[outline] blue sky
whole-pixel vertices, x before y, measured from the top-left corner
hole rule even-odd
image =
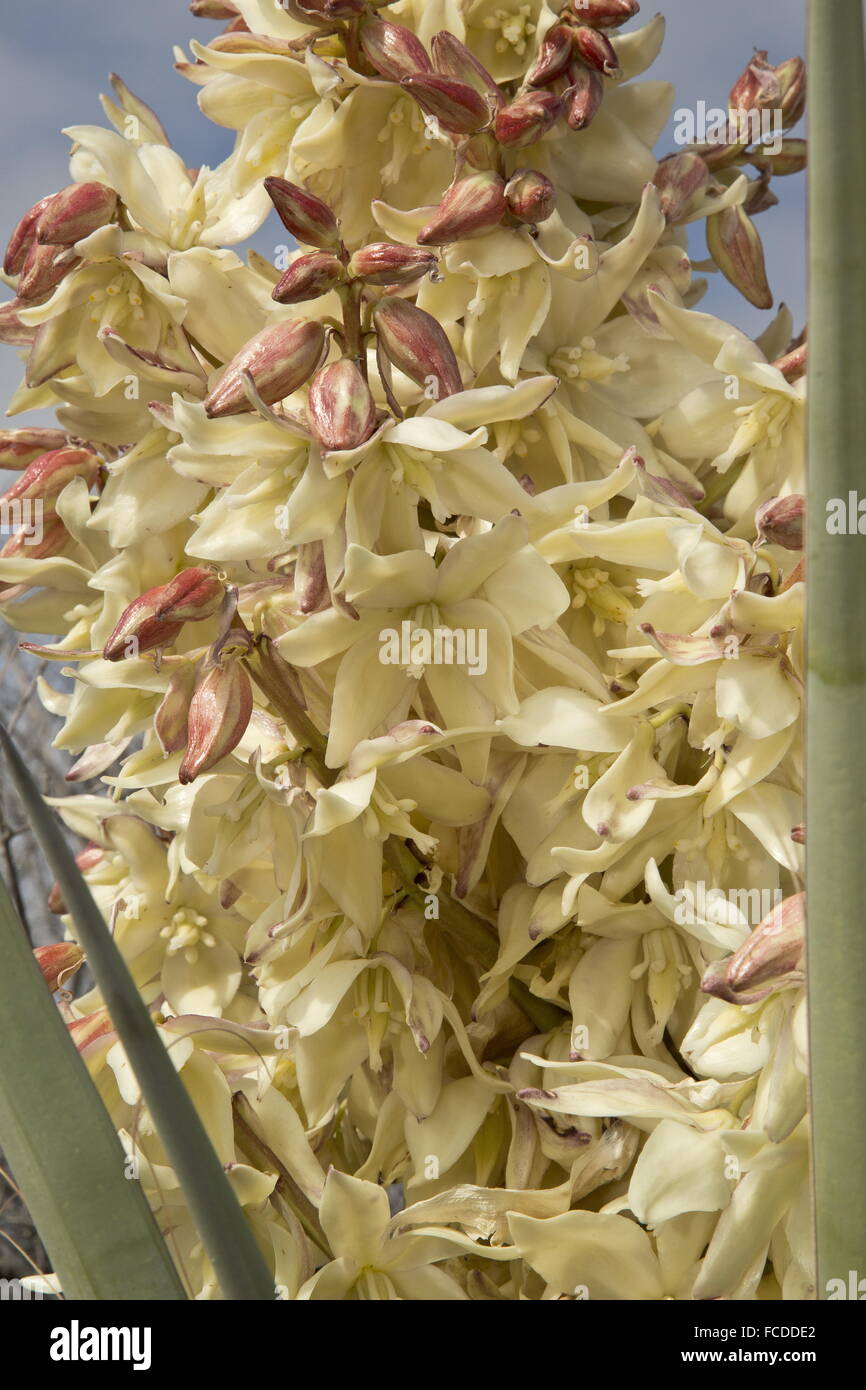
[[[105,124],[97,94],[108,89],[108,72],[115,71],[159,113],[176,147],[191,165],[217,163],[228,153],[232,134],[209,123],[196,108],[196,88],[173,72],[172,47],[196,37],[203,41],[223,26],[193,19],[182,0],[29,0],[5,7],[0,40],[0,65],[5,76],[0,92],[0,236],[5,240],[21,213],[38,198],[67,184],[68,141],[59,133],[62,126],[87,122]],[[699,100],[724,106],[728,90],[755,48],[767,48],[773,62],[804,52],[804,0],[656,0],[669,22],[665,50],[648,76],[675,82],[678,107],[694,107]],[[776,182],[782,205],[760,216],[775,300],[790,304],[798,329],[802,326],[805,304],[805,179],[800,176]],[[754,309],[715,275],[705,305],[754,335],[772,316]],[[0,345],[0,399],[7,401],[22,371],[14,349]],[[269,256],[281,235],[266,226],[255,242]],[[700,228],[695,235],[692,253],[697,260],[706,255]],[[652,0],[645,0],[641,20],[656,10]],[[659,142],[659,154],[672,149],[669,134]]]

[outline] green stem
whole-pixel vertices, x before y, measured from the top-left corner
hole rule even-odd
[[[809,29],[810,145],[815,155],[809,175],[810,274],[810,359],[808,559],[807,776],[808,958],[814,1177],[817,1232],[818,1298],[828,1298],[827,1282],[863,1268],[866,1234],[866,1092],[863,1082],[866,966],[862,920],[866,891],[866,801],[863,788],[866,783],[866,540],[858,534],[828,534],[828,502],[862,491],[866,430],[866,247],[861,231],[866,211],[866,68],[861,0],[811,0]]]

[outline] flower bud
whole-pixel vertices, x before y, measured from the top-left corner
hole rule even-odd
[[[306,190],[280,177],[272,176],[264,180],[265,187],[283,224],[300,242],[323,249],[332,249],[340,244],[339,225],[333,212],[324,202]]]
[[[734,955],[711,966],[704,976],[701,985],[702,991],[732,1003],[743,1004],[757,1003],[775,990],[801,983],[804,977],[803,968],[805,905],[805,893],[800,893],[786,899],[766,915]]]
[[[775,67],[767,62],[767,50],[758,50],[731,90],[728,102],[732,110],[780,110],[784,126],[788,128],[799,120],[805,108],[806,94],[806,69],[802,58],[792,58]]]
[[[388,243],[373,243],[362,248],[352,256],[347,269],[350,277],[363,280],[366,284],[381,285],[399,285],[408,284],[435,270],[438,263],[434,252]]]
[[[65,432],[55,429],[32,427],[14,429],[0,430],[0,467],[7,469],[16,469],[25,467],[44,453],[63,448],[68,443]]]
[[[619,74],[619,61],[615,50],[609,39],[595,28],[582,25],[573,30],[573,41],[576,52],[587,66],[608,76],[615,76]]]
[[[72,1020],[67,1026],[70,1035],[79,1053],[83,1053],[89,1046],[100,1039],[106,1038],[114,1033],[114,1027],[106,1007],[101,1007],[83,1017]]]
[[[74,975],[84,962],[84,954],[77,943],[63,941],[34,949],[34,956],[48,988],[52,993],[59,989]]]
[[[441,31],[432,38],[431,48],[435,70],[442,75],[456,79],[474,88],[480,93],[498,103],[502,101],[502,92],[494,78],[469,49],[453,34],[448,31]]]
[[[582,22],[598,29],[618,27],[637,15],[640,10],[639,0],[570,0],[571,9]]]
[[[550,29],[543,40],[539,54],[526,76],[527,83],[531,86],[544,86],[563,75],[571,62],[573,54],[572,30],[568,25],[558,24]]]
[[[41,535],[37,537],[26,525],[22,527],[9,537],[0,550],[0,558],[7,559],[15,558],[32,559],[54,558],[70,554],[75,550],[75,542],[60,518],[53,512],[49,512],[43,519]]]
[[[287,268],[272,292],[272,297],[277,303],[294,304],[318,298],[331,291],[344,281],[345,275],[343,264],[337,256],[325,251],[316,251],[300,257]]]
[[[472,134],[485,128],[490,123],[490,112],[488,103],[474,87],[455,79],[431,73],[404,78],[401,85],[418,103],[424,113],[438,121],[445,130],[453,134]]]
[[[805,844],[805,823],[801,823],[791,829],[791,840],[798,844]]]
[[[496,114],[494,130],[496,139],[500,145],[511,148],[520,148],[536,142],[552,128],[563,113],[564,107],[561,98],[548,91],[529,90],[522,93],[510,104],[501,108]]]
[[[758,309],[772,308],[773,296],[767,279],[763,249],[760,236],[751,220],[741,207],[731,207],[707,218],[706,234],[708,247],[713,258],[725,277]]]
[[[225,595],[225,586],[213,571],[199,567],[192,567],[183,570],[160,589],[160,596],[155,602],[155,616],[161,621],[200,621],[215,615],[222,606]]]
[[[376,420],[375,404],[368,385],[356,364],[348,357],[324,366],[314,377],[310,386],[307,407],[310,429],[323,448],[329,451],[353,449],[365,442],[375,428]]]
[[[228,0],[191,0],[189,7],[191,12],[194,16],[212,20],[233,19],[238,15],[238,9]]]
[[[309,378],[319,363],[325,344],[325,330],[318,322],[299,320],[283,320],[263,330],[247,343],[225,368],[218,381],[204,402],[206,414],[212,418],[245,412],[252,409],[244,388],[243,374],[249,373],[262,400],[267,404],[272,404],[293,393]]]
[[[20,476],[2,496],[0,501],[9,503],[18,497],[44,500],[55,499],[73,477],[83,477],[89,488],[96,479],[100,464],[97,455],[87,448],[65,447],[43,454],[31,462]]]
[[[115,661],[166,646],[178,635],[183,625],[182,620],[162,620],[156,616],[156,610],[162,600],[166,586],[160,585],[145,592],[126,607],[105,644],[102,655],[106,661]]]
[[[360,44],[364,54],[379,75],[396,82],[418,73],[431,71],[431,63],[423,44],[413,32],[404,26],[371,15],[362,22],[360,28]]]
[[[452,185],[445,194],[432,220],[422,230],[417,238],[419,245],[444,245],[466,237],[482,235],[498,225],[506,212],[505,181],[495,172],[486,171],[473,174]]]
[[[16,297],[12,300],[4,302],[0,307],[0,342],[17,346],[29,346],[35,341],[37,329],[23,324],[19,316],[19,311],[30,306],[23,303]]]
[[[17,275],[21,270],[28,252],[35,241],[37,224],[55,195],[48,195],[37,202],[25,213],[13,231],[8,243],[4,260],[4,273],[10,276]]]
[[[780,358],[776,359],[773,364],[782,374],[789,383],[793,383],[803,377],[807,371],[808,353],[808,346],[807,342],[802,342]]]
[[[26,256],[18,280],[17,295],[20,300],[32,300],[47,297],[60,281],[80,263],[80,259],[70,248],[40,244],[34,240]]]
[[[788,129],[798,122],[805,110],[807,91],[807,76],[805,63],[802,58],[797,57],[785,61],[775,69],[781,92],[781,106],[784,128]]]
[[[373,315],[379,346],[387,359],[418,386],[435,385],[437,400],[462,391],[462,382],[455,354],[442,327],[431,315],[406,301],[393,297],[386,297],[375,307]]]
[[[186,785],[230,754],[241,740],[249,723],[253,706],[252,687],[247,673],[238,661],[230,661],[226,665],[213,667],[198,685],[191,700],[188,722],[188,747],[178,773],[179,783]]]
[[[787,550],[796,551],[804,549],[804,529],[805,497],[796,493],[786,497],[778,497],[771,499],[760,507],[755,514],[755,519],[759,541],[780,546]]]
[[[506,186],[505,195],[509,211],[520,222],[532,225],[545,221],[554,212],[556,201],[556,190],[554,184],[543,174],[538,171],[529,169],[519,169],[514,173]]]
[[[781,143],[781,148],[778,153],[762,149],[759,154],[750,155],[750,162],[760,169],[765,170],[774,176],[782,177],[799,173],[806,169],[808,162],[808,143],[805,139],[795,138],[786,138]]]
[[[186,662],[172,672],[166,692],[154,716],[154,729],[163,752],[166,756],[179,751],[186,746],[188,737],[188,721],[190,706],[196,683],[197,675],[195,664]]]
[[[571,85],[563,94],[567,123],[572,130],[586,129],[591,123],[600,108],[604,94],[604,87],[602,75],[580,63],[575,63],[570,71]]]
[[[36,238],[39,243],[68,246],[86,237],[112,220],[117,204],[117,195],[114,190],[97,181],[67,186],[52,198],[36,224]]]
[[[660,194],[659,204],[667,222],[674,222],[686,211],[694,198],[705,188],[709,181],[709,171],[705,162],[699,155],[688,152],[682,152],[664,159],[658,166],[653,182]]]

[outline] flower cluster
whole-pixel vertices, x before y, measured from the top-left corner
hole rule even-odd
[[[626,31],[637,0],[194,0],[193,13],[228,21],[223,34],[177,58],[208,117],[237,134],[222,166],[188,170],[152,112],[119,81],[104,108],[114,129],[72,127],[72,185],[27,211],[8,244],[2,334],[27,356],[12,411],[55,407],[58,429],[9,429],[0,436],[0,462],[22,472],[4,500],[41,506],[40,543],[21,525],[0,555],[0,615],[75,678],[70,694],[40,684],[78,781],[101,776],[107,791],[58,802],[66,823],[89,840],[80,864],[204,1121],[284,1296],[291,1299],[801,1299],[811,1288],[802,968],[802,482],[805,349],[783,307],[758,343],[697,307],[705,289],[687,257],[687,225],[705,218],[712,261],[756,304],[770,295],[753,216],[771,203],[770,178],[803,167],[802,141],[772,157],[746,142],[653,155],[673,101],[667,83],[638,81],[663,42],[663,18]],[[219,1297],[217,1284],[98,990],[62,1004],[193,1297]],[[774,68],[759,54],[732,92],[732,107],[782,106],[789,127],[802,110],[802,63]],[[274,207],[291,241],[270,261],[225,248],[245,241]],[[81,962],[72,945],[42,961],[52,988]]]

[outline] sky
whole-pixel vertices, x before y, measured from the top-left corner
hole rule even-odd
[[[4,242],[22,213],[39,198],[67,184],[69,141],[59,133],[62,127],[82,123],[106,124],[97,96],[108,89],[108,73],[118,72],[132,89],[158,112],[174,144],[189,165],[216,164],[230,151],[232,134],[207,122],[196,106],[197,89],[173,70],[173,47],[194,37],[204,42],[223,26],[192,18],[183,0],[30,0],[5,8],[0,39],[0,213],[0,243]],[[724,107],[730,86],[746,65],[754,48],[767,49],[773,63],[804,52],[804,0],[655,0],[669,22],[665,49],[647,76],[676,84],[675,108],[694,108],[699,100]],[[803,326],[805,306],[805,178],[798,176],[773,182],[782,202],[759,219],[774,296],[791,307],[797,331]],[[756,336],[772,318],[772,312],[757,311],[715,274],[703,306]],[[0,400],[6,403],[21,378],[21,365],[13,348],[0,344]],[[284,234],[266,224],[252,243],[270,256]],[[692,256],[700,260],[706,255],[701,224],[692,237]],[[671,126],[657,146],[659,155],[672,151]],[[645,0],[640,20],[647,20],[655,11],[653,0]],[[14,424],[36,423],[45,417],[20,415]]]

